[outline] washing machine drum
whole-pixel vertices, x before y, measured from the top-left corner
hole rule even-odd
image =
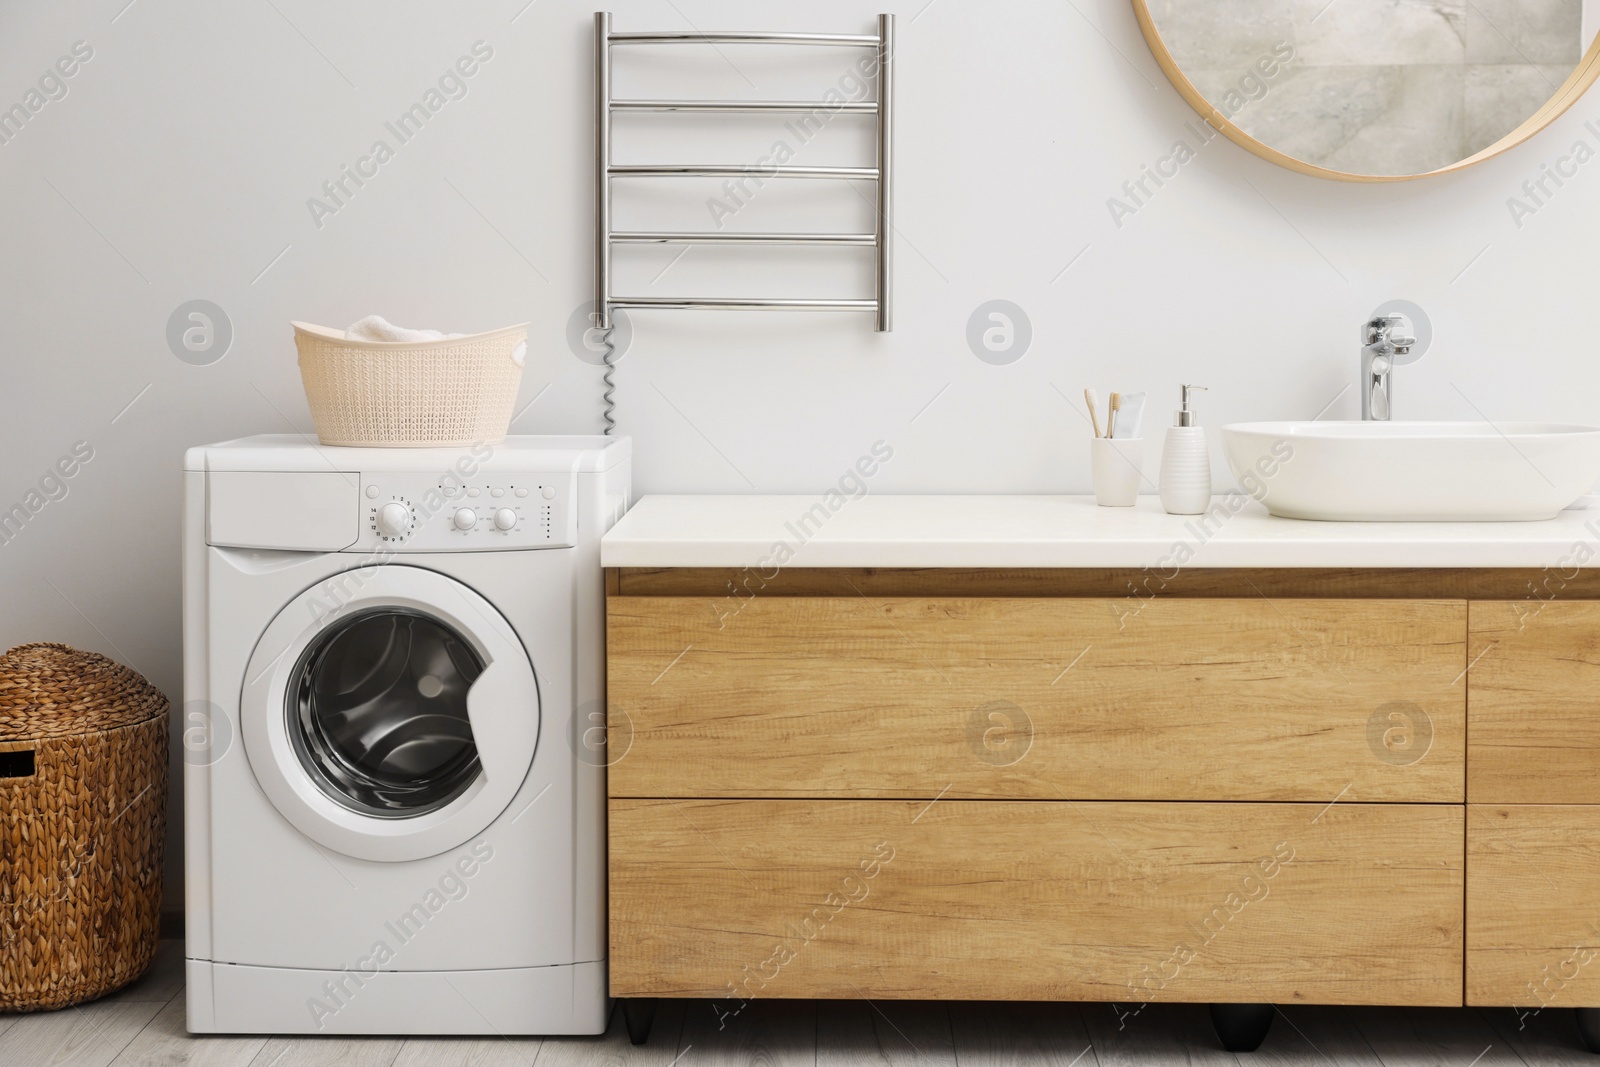
[[[537,743],[539,712],[536,676],[519,639],[504,618],[476,592],[440,574],[415,567],[383,566],[338,576],[306,592],[279,612],[263,635],[246,677],[241,710],[248,759],[263,789],[281,813],[304,834],[328,847],[357,858],[394,861],[422,858],[465,844],[503,812],[526,778]]]
[[[465,792],[481,771],[467,707],[467,695],[486,665],[468,640],[441,620],[420,612],[392,607],[372,609],[331,626],[308,645],[289,680],[290,735],[303,766],[332,799],[377,817],[410,817],[442,808]]]

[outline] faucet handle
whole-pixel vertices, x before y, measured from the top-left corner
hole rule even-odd
[[[1366,328],[1366,343],[1371,344],[1385,343],[1393,347],[1397,354],[1408,354],[1410,350],[1417,342],[1417,336],[1397,335],[1397,331],[1409,325],[1408,320],[1402,315],[1392,314],[1378,316],[1368,322]]]

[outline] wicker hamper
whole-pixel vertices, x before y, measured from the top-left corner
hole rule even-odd
[[[101,996],[139,977],[151,964],[157,945],[167,798],[168,700],[134,671],[102,656],[51,642],[18,646],[0,656],[0,1012],[55,1009]]]

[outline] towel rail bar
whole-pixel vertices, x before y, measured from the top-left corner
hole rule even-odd
[[[607,171],[612,177],[738,177],[743,176],[859,180],[876,180],[880,174],[877,168],[766,165],[679,164],[653,165],[611,165]]]
[[[710,31],[685,30],[654,32],[615,32],[609,34],[609,41],[614,44],[773,44],[863,47],[878,47],[881,39],[876,35],[863,35],[781,32]]]
[[[691,309],[741,311],[746,310],[817,311],[877,311],[876,300],[832,299],[743,298],[686,297],[682,298],[652,297],[612,297],[611,306],[618,309]]]
[[[875,114],[878,110],[877,101],[802,101],[672,100],[620,99],[611,101],[610,107],[614,111],[647,112],[736,113],[801,113],[808,114],[816,112]]]
[[[822,245],[873,246],[877,240],[876,233],[790,233],[613,231],[610,239],[615,243],[644,244],[685,244]]]

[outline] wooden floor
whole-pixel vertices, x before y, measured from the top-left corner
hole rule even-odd
[[[1552,1010],[1528,1019],[1524,1029],[1510,1010],[1288,1008],[1279,1014],[1266,1045],[1254,1055],[1233,1056],[1217,1048],[1204,1007],[1083,1005],[943,1004],[855,1001],[754,1003],[722,1028],[708,1001],[665,1002],[648,1045],[631,1047],[617,1017],[605,1037],[556,1039],[192,1038],[184,1033],[181,942],[164,942],[151,973],[127,989],[89,1005],[38,1015],[0,1015],[0,1066],[9,1067],[398,1067],[714,1067],[997,1067],[1032,1063],[1049,1067],[1129,1067],[1136,1064],[1253,1067],[1300,1065],[1371,1067],[1600,1066],[1577,1042],[1571,1011]]]

